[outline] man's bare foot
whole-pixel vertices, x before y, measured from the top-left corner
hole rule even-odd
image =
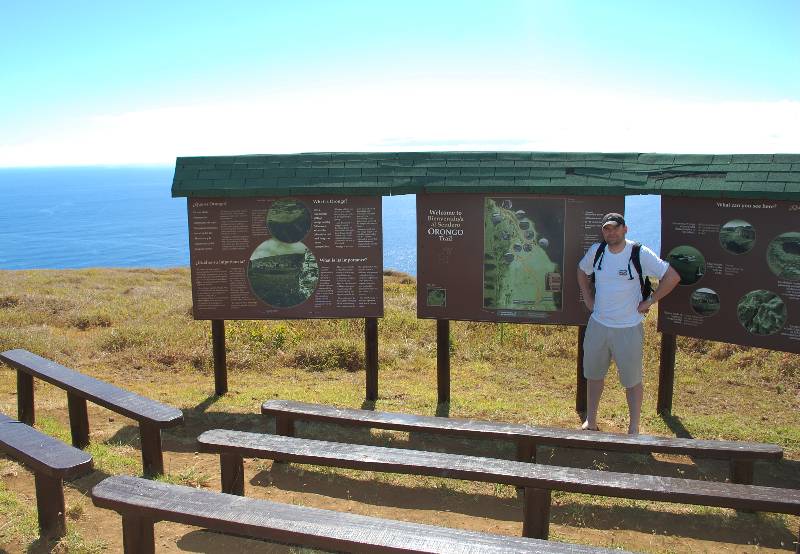
[[[599,427],[598,426],[592,427],[589,426],[589,424],[588,420],[582,424],[581,428],[582,430],[595,431],[599,431]]]

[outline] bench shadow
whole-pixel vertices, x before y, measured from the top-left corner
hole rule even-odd
[[[64,480],[64,487],[73,489],[79,492],[87,498],[91,498],[91,490],[96,484],[113,475],[111,474],[99,469],[93,469],[93,470],[81,476]],[[142,472],[140,466],[137,476],[142,477]]]
[[[550,520],[552,524],[600,530],[624,529],[649,534],[656,532],[680,537],[746,545],[755,542],[761,546],[773,548],[789,548],[796,539],[793,530],[788,528],[779,515],[746,513],[720,509],[706,508],[710,513],[674,513],[647,506],[649,502],[629,500],[631,505],[612,506],[571,502],[564,494],[555,492]],[[316,469],[312,466],[280,462],[258,473],[249,482],[250,486],[272,487],[297,493],[310,493],[370,505],[413,510],[429,510],[458,513],[469,516],[509,522],[522,522],[523,504],[521,497],[502,497],[490,494],[457,491],[436,485],[412,487],[354,479],[346,476]]]
[[[800,461],[783,459],[776,461],[757,460],[754,464],[754,484],[775,487],[800,489]],[[663,413],[659,415],[676,437],[691,439],[695,438],[683,424],[681,418],[675,415]],[[726,462],[693,456],[694,464],[703,470],[717,464],[724,463],[726,472],[728,467]],[[724,474],[720,479],[725,479]]]
[[[267,541],[245,536],[218,532],[205,529],[198,529],[189,532],[177,539],[176,545],[181,551],[194,552],[228,554],[232,552],[242,552],[264,554],[289,554],[298,552],[298,547]],[[308,552],[325,552],[309,549]]]
[[[791,460],[783,459],[775,463],[765,462],[755,462],[754,479],[755,484],[760,485],[783,488],[800,489],[800,460]]]
[[[680,417],[672,414],[662,412],[658,414],[673,434],[678,438],[693,439],[695,438],[683,424]],[[696,457],[689,457],[693,460],[694,464],[701,468],[708,466],[710,462],[708,458]]]
[[[182,453],[197,452],[196,438],[203,432],[212,429],[226,429],[262,433],[275,433],[275,422],[274,418],[263,416],[259,413],[243,414],[239,413],[209,412],[207,410],[222,398],[216,395],[210,395],[201,402],[197,406],[183,410],[184,424],[161,430],[163,450]],[[107,442],[120,443],[140,449],[139,426],[134,423],[118,430]]]
[[[132,447],[137,449],[141,448],[140,436],[139,431],[139,426],[135,423],[131,423],[120,428],[109,438],[102,442],[106,444],[118,444]]]
[[[265,487],[275,487],[285,491],[309,493],[378,506],[417,510],[429,510],[452,511],[469,515],[507,521],[521,520],[521,503],[515,498],[504,498],[478,493],[467,494],[449,489],[419,486],[411,487],[382,482],[364,481],[316,469],[315,467],[289,463],[277,463],[255,474],[249,482],[250,486]],[[428,479],[423,476],[417,479]]]
[[[607,506],[599,504],[578,504],[566,503],[553,506],[551,513],[551,523],[602,530],[624,529],[650,535],[656,533],[699,540],[783,549],[790,549],[796,539],[795,532],[784,523],[782,516],[762,513],[748,513],[724,509],[700,508],[704,510],[714,510],[710,513],[675,513],[652,508],[638,507],[633,504],[647,502],[630,500],[631,506]]]

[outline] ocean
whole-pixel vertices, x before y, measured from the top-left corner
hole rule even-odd
[[[189,266],[187,211],[185,199],[170,197],[173,167],[83,167],[70,168],[0,169],[0,191],[3,201],[0,217],[0,269],[62,269],[96,267],[149,267],[156,268]],[[415,195],[383,197],[384,267],[416,275]],[[629,229],[628,238],[642,242],[658,252],[660,247],[660,196],[631,196],[626,199],[626,217]]]

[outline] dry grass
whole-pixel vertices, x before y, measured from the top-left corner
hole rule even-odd
[[[357,407],[364,405],[363,340],[364,328],[362,320],[232,321],[226,324],[230,394],[214,398],[210,324],[191,318],[191,293],[188,269],[157,270],[0,271],[0,349],[24,348],[68,366],[184,409],[188,425],[164,435],[170,445],[191,445],[197,432],[221,423],[237,428],[250,428],[262,400],[283,398]],[[424,414],[447,413],[452,416],[575,427],[579,424],[573,407],[577,329],[570,327],[451,322],[452,402],[447,406],[436,406],[435,322],[415,317],[415,279],[399,272],[385,273],[385,313],[379,324],[380,395],[376,409]],[[786,448],[786,462],[756,468],[762,483],[800,487],[800,356],[680,337],[672,419],[655,415],[659,343],[653,314],[646,320],[646,392],[642,432],[654,434],[686,433],[694,437],[775,442]],[[554,502],[555,538],[651,551],[683,550],[669,544],[611,530],[599,536],[580,539],[582,527],[607,505],[625,522],[642,514],[629,501],[558,494]],[[324,485],[329,477],[366,485],[375,480],[385,487],[447,490],[454,494],[512,501],[513,491],[481,484],[311,468]],[[724,465],[696,466],[601,454],[589,458],[545,450],[540,461],[589,467],[662,472],[667,475],[720,478]],[[92,451],[99,468],[106,473],[135,472],[139,468],[136,431],[120,429],[122,422],[108,421],[106,430],[93,430]],[[19,545],[31,541],[30,509],[6,487],[0,489],[0,504],[12,515],[0,515],[3,542]],[[438,447],[487,455],[513,456],[512,445],[450,442],[376,434],[370,439],[380,444]],[[66,434],[66,402],[61,391],[37,384],[37,408],[46,431],[57,436]],[[601,404],[600,425],[606,430],[624,432],[628,412],[623,393],[612,378]],[[741,521],[731,522],[730,512],[663,504],[658,513],[677,514],[687,511],[710,525],[741,527]],[[14,415],[16,408],[14,373],[0,368],[0,411]],[[172,467],[166,479],[205,487],[210,477],[201,466]],[[351,431],[309,426],[302,432],[322,438],[354,440]],[[797,531],[798,518],[772,518],[766,528]],[[80,526],[90,508],[81,504],[70,511],[70,525]],[[675,514],[678,545],[683,520]],[[746,525],[763,529],[764,520],[754,519]],[[71,550],[102,548],[95,543]],[[14,478],[3,473],[0,485]],[[728,547],[734,551],[745,544],[736,542]],[[74,535],[71,544],[83,544]]]

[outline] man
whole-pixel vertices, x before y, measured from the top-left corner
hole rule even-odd
[[[592,312],[585,332],[583,372],[587,382],[587,417],[581,428],[588,430],[597,430],[597,412],[606,374],[613,356],[616,363],[620,382],[625,389],[630,417],[628,433],[638,434],[643,393],[642,374],[643,338],[643,318],[649,308],[672,291],[681,279],[678,273],[650,249],[642,245],[639,257],[643,275],[659,278],[659,285],[648,298],[642,298],[642,289],[635,265],[631,258],[634,242],[625,239],[627,229],[623,215],[609,212],[601,221],[602,233],[605,244],[603,251],[596,255],[602,243],[593,244],[579,263],[577,274],[579,285],[587,308]],[[594,273],[594,287],[590,277]]]

